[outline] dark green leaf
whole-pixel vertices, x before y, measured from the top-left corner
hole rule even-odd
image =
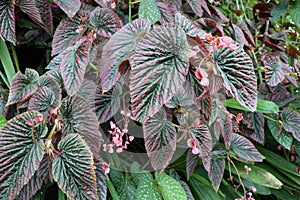
[[[252,61],[248,55],[242,48],[238,47],[234,50],[229,50],[231,49],[225,47],[220,50],[215,50],[212,55],[216,63],[217,67],[221,74],[224,81],[224,86],[235,98],[241,105],[245,107],[251,111],[255,111],[257,102],[257,78],[254,71]]]
[[[255,112],[264,113],[275,113],[279,112],[279,108],[274,102],[265,100],[258,99],[257,102],[257,106]],[[230,108],[241,109],[239,110],[249,111],[248,109],[244,107],[234,99],[227,99],[222,101],[225,106]]]
[[[210,187],[197,179],[195,177],[191,177],[189,182],[188,183],[191,189],[192,193],[196,200],[200,199],[203,200],[222,200],[221,196],[211,187]]]
[[[143,0],[140,2],[138,14],[139,18],[145,18],[150,22],[148,23],[153,24],[160,20],[161,16],[161,13],[159,9],[156,4],[155,0]]]
[[[184,31],[175,25],[167,24],[165,25],[156,27],[141,39],[136,48],[136,52],[130,59],[130,63],[132,67],[130,78],[130,92],[134,117],[139,121],[144,121],[149,117],[153,116],[165,103],[169,101],[183,83],[185,78],[184,77],[188,71],[189,62],[188,58],[185,54],[187,43]]]
[[[274,22],[276,22],[279,18],[284,16],[286,14],[289,3],[288,4],[287,0],[281,0],[277,6],[276,4],[276,7],[272,9],[271,14],[272,18],[270,19]]]
[[[40,138],[47,133],[47,128],[44,120],[39,123],[34,120],[40,113],[33,111],[29,111],[17,116],[9,121],[0,131],[0,171],[1,189],[0,194],[1,198],[6,199],[14,199],[22,189],[24,185],[28,183],[38,168],[45,152],[39,144],[44,145],[44,141]],[[33,124],[36,127],[32,127],[29,123]]]
[[[247,161],[254,162],[262,162],[262,161],[264,158],[264,156],[260,154],[254,146],[249,140],[242,136],[237,134],[233,133],[233,135],[231,143],[231,147],[234,152],[238,157]]]
[[[135,48],[142,35],[146,33],[150,30],[150,25],[146,19],[137,19],[121,28],[121,29],[112,36],[103,48],[102,58],[100,62],[100,71],[101,85],[103,90],[107,91],[111,89],[116,83],[120,76],[118,72],[118,68],[122,61],[126,60],[129,55]]]
[[[95,31],[99,36],[106,37],[110,37],[122,27],[122,25],[121,21],[116,13],[110,9],[97,7],[91,12],[89,20],[90,24],[95,27]]]
[[[73,1],[65,0],[53,0],[55,4],[56,3],[68,16],[69,17],[71,18],[75,16],[75,15],[78,11],[79,10],[81,5],[81,1],[79,0],[71,0]]]
[[[31,69],[26,69],[25,74],[23,74],[20,72],[19,72],[13,77],[9,94],[7,105],[10,105],[24,100],[34,93],[37,89],[38,87],[37,83],[39,76],[39,75],[35,70]]]
[[[7,121],[3,115],[1,113],[0,115],[0,129],[2,129],[2,127],[6,125]]]
[[[158,171],[163,171],[169,163],[173,155],[176,148],[176,131],[174,126],[171,121],[167,120],[165,110],[161,110],[146,121],[143,126],[144,131],[145,148],[146,146],[147,153],[151,159],[151,164],[154,169]]]
[[[160,200],[161,198],[157,187],[154,181],[152,174],[149,172],[143,172],[138,174],[139,180],[139,181],[136,193],[136,199],[139,200],[151,199],[152,200]]]
[[[1,1],[0,2],[0,34],[4,39],[13,43],[14,44],[16,43],[15,26],[15,8],[14,4],[12,0],[3,0]]]
[[[300,1],[296,0],[294,1],[290,1],[289,4],[289,9],[291,17],[295,24],[300,24],[300,14],[299,16],[300,10]]]
[[[185,192],[180,183],[180,182],[177,181],[163,172],[164,173],[155,173],[155,180],[156,180],[160,191],[162,195],[164,200],[187,200],[187,196]]]
[[[69,96],[64,99],[61,104],[60,110],[61,118],[63,122],[62,127],[62,133],[65,135],[73,133],[77,133],[81,135],[85,140],[91,149],[95,156],[99,153],[100,145],[101,135],[98,129],[99,128],[99,124],[97,120],[97,117],[95,113],[91,111],[89,103],[85,101],[77,95],[71,97]]]
[[[55,157],[53,161],[52,168],[52,174],[54,179],[57,183],[60,189],[71,199],[98,199],[97,194],[97,190],[95,168],[92,152],[86,143],[79,134],[69,134],[64,138],[60,141],[57,147],[60,152],[60,154]]]
[[[291,132],[293,136],[296,140],[300,141],[300,114],[296,111],[289,108],[283,110],[281,115],[282,119],[282,123],[283,127],[287,132]]]

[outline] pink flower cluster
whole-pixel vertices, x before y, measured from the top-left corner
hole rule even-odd
[[[113,144],[103,144],[103,151],[111,153],[113,153],[114,149],[113,150],[114,145],[117,149],[116,150],[117,153],[121,153],[124,149],[127,149],[127,145],[134,139],[134,136],[129,136],[127,135],[128,129],[123,129],[121,130],[115,123],[111,121],[110,124],[110,126],[112,130],[108,132],[111,134]],[[125,137],[125,141],[124,139]]]
[[[237,47],[237,45],[233,44],[233,41],[231,37],[225,36],[219,37],[217,38],[211,35],[211,33],[208,33],[205,38],[208,43],[210,43],[210,46],[209,51],[212,52],[215,50],[213,49],[220,49],[224,47],[226,47],[230,49],[231,50],[235,50]]]

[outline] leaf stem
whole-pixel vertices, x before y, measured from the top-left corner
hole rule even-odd
[[[129,14],[128,19],[129,24],[130,23],[132,18],[131,19],[132,13],[132,0],[129,0],[129,12],[128,16]]]
[[[20,71],[18,59],[17,54],[15,48],[13,44],[10,44],[13,55],[13,58],[15,66],[18,72]]]
[[[55,123],[52,129],[47,138],[47,139],[51,139],[53,137],[53,133],[54,134],[58,124],[58,120],[55,120]]]
[[[229,162],[232,164],[237,173],[238,178],[240,182],[241,187],[242,186],[244,193],[244,197],[246,200],[246,192],[247,192],[242,181],[238,170],[233,161],[228,157]]]
[[[105,182],[106,182],[106,186],[107,186],[113,199],[114,200],[119,200],[119,197],[112,183],[109,179],[106,179]]]
[[[279,120],[276,120],[266,115],[264,115],[265,118],[278,124],[280,124]]]
[[[96,67],[98,66],[96,66],[91,62],[89,62],[89,65],[94,71],[99,72],[99,69]]]

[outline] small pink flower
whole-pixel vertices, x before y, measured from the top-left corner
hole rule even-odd
[[[205,38],[207,42],[211,42],[211,41],[215,40],[215,37],[210,34],[212,33],[207,33],[209,34],[206,34]]]
[[[120,138],[119,135],[120,134],[116,134],[113,138],[112,140],[115,145],[117,146],[121,146],[123,141],[121,136]]]
[[[246,172],[244,173],[248,174],[251,170],[251,168],[246,165],[244,167]]]
[[[192,148],[192,153],[195,154],[195,155],[200,153],[200,150],[195,146],[193,147]]]
[[[117,154],[118,153],[120,153],[124,150],[121,148],[122,147],[116,149]]]
[[[103,144],[103,151],[107,152],[108,150],[109,153],[113,153],[113,145],[111,144]]]
[[[116,4],[113,0],[111,3],[111,7],[112,9],[116,8]]]
[[[245,200],[245,198],[243,197],[239,198],[234,199],[236,200]]]
[[[105,162],[103,162],[102,165],[102,167],[106,174],[108,174],[110,171],[109,165]]]
[[[207,74],[205,70],[199,67],[199,69],[198,67],[195,73],[195,75],[197,78],[198,79],[202,82],[199,83],[204,86],[208,86],[209,84],[208,74]]]
[[[250,190],[255,193],[257,190],[254,186],[250,186]]]
[[[75,32],[79,34],[83,33],[84,30],[82,26],[78,26],[78,27]]]
[[[115,125],[113,121],[110,121],[110,123],[111,129],[115,129],[116,127],[116,123]]]
[[[129,136],[129,140],[130,142],[134,140],[134,136]]]
[[[236,119],[237,123],[238,123],[243,120],[243,116],[242,113],[238,113],[236,117]]]
[[[221,6],[222,5],[221,2],[217,1],[213,3],[217,6]]]

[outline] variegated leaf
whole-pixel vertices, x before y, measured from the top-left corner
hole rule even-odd
[[[175,15],[175,24],[176,24],[184,30],[186,34],[192,37],[196,37],[196,36],[199,32],[203,32],[189,19],[185,16],[179,12],[176,12]]]
[[[78,11],[79,10],[81,5],[81,1],[79,0],[71,0],[73,1],[67,0],[53,0],[55,4],[56,3],[68,16],[69,17],[71,18],[75,16],[75,15]]]
[[[96,175],[97,187],[98,199],[101,200],[106,200],[107,198],[107,187],[105,182],[108,178],[106,174],[105,175],[105,171],[102,167],[104,161],[103,160],[100,156],[99,158],[97,158],[95,162],[96,170]]]
[[[285,78],[284,73],[282,66],[283,64],[280,59],[279,55],[275,53],[265,53],[267,54],[263,55],[261,59],[265,67],[265,76],[267,83],[271,86],[275,86],[282,82],[284,79]]]
[[[222,150],[217,150],[212,152],[211,161],[211,165],[209,174],[209,178],[211,181],[213,186],[216,191],[218,190],[223,177],[224,172],[225,168],[225,159],[227,155],[226,151]]]
[[[282,122],[283,127],[286,131],[291,132],[294,138],[300,142],[300,114],[296,111],[289,108],[283,110],[281,115],[283,124]]]
[[[1,0],[0,3],[0,34],[4,39],[13,43],[14,44],[16,43],[15,26],[15,8],[14,4],[12,0]]]

